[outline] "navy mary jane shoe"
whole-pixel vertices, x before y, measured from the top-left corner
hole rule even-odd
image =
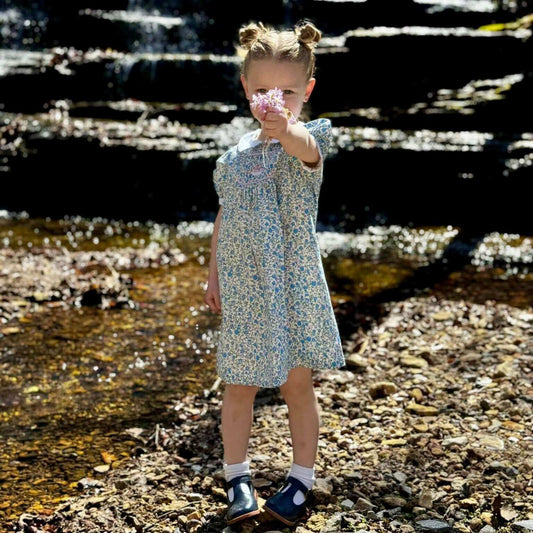
[[[233,489],[233,501],[228,504],[227,523],[229,525],[260,513],[257,501],[257,493],[252,483],[250,475],[246,474],[235,478],[226,483],[226,492],[228,493],[231,488]],[[229,503],[229,493],[228,495],[228,501]]]
[[[300,480],[289,475],[280,490],[265,502],[264,509],[280,521],[290,526],[295,525],[303,516],[305,512],[307,497],[309,490]],[[299,489],[306,498],[302,504],[295,504],[293,500],[294,496]]]

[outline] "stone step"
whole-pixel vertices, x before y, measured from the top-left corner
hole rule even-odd
[[[337,221],[345,216],[355,224],[380,221],[397,224],[479,226],[496,231],[526,231],[529,221],[529,197],[516,191],[525,191],[530,179],[530,165],[519,163],[528,149],[531,164],[533,139],[496,138],[492,135],[473,132],[390,131],[367,128],[335,128],[335,142],[327,161],[320,203],[321,220]],[[194,128],[156,133],[149,124],[142,132],[135,132],[136,126],[113,125],[107,121],[89,127],[76,126],[75,122],[61,128],[28,131],[16,157],[10,157],[9,180],[3,180],[2,205],[4,209],[57,214],[61,211],[89,215],[93,213],[130,217],[142,212],[149,217],[172,219],[179,215],[195,217],[212,213],[218,203],[211,179],[215,160],[249,122],[243,121],[210,128]],[[228,132],[227,138],[217,137],[223,129]]]
[[[531,55],[533,41],[530,30],[518,30],[506,32],[468,31],[448,35],[445,28],[375,28],[371,30],[358,30],[341,37],[327,40],[317,51],[317,84],[311,100],[314,113],[349,110],[354,107],[400,107],[428,101],[428,96],[444,88],[457,89],[475,80],[492,79],[523,73],[526,79],[530,70],[528,59]],[[87,52],[58,48],[52,51],[42,52],[42,59],[31,66],[25,66],[28,57],[40,52],[0,51],[0,90],[6,110],[37,109],[51,99],[92,100],[133,98],[150,101],[225,101],[244,109],[245,101],[239,79],[240,60],[236,55],[139,53],[133,54],[98,50]],[[337,75],[348,68],[357,75],[347,83],[337,83]],[[38,85],[41,89],[28,98],[24,89],[29,85]],[[16,66],[16,53],[20,56],[20,67]],[[213,79],[221,81],[213,85]]]

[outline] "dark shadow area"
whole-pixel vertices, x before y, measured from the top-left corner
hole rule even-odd
[[[419,268],[409,277],[403,281],[396,287],[385,290],[370,298],[368,304],[373,305],[404,300],[416,295],[420,292],[430,288],[447,277],[453,272],[462,270],[466,265],[470,264],[471,259],[470,255],[484,239],[486,233],[473,228],[463,228],[458,233],[449,243],[441,257],[428,265]]]
[[[471,263],[471,254],[484,239],[486,232],[476,227],[462,228],[446,247],[441,257],[427,265],[420,267],[396,286],[383,290],[376,294],[368,297],[361,297],[356,294],[353,299],[339,305],[336,312],[340,332],[343,339],[351,338],[354,333],[367,331],[377,323],[382,322],[387,315],[386,304],[406,300],[430,290],[437,284],[444,281],[454,272],[459,272]]]

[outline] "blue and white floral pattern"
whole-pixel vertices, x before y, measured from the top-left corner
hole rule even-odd
[[[217,369],[220,377],[225,383],[277,387],[286,382],[290,369],[301,366],[317,369],[344,367],[345,358],[325,276],[316,233],[318,202],[323,173],[323,163],[331,143],[331,123],[329,119],[319,119],[303,124],[315,138],[321,155],[318,165],[311,167],[285,152],[281,144],[273,138],[264,155],[261,142],[255,139],[261,130],[246,133],[239,142],[217,159],[213,179],[214,187],[223,206],[216,249],[222,315],[217,354]]]

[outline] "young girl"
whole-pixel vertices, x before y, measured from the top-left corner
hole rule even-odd
[[[244,135],[237,144],[217,159],[213,179],[220,205],[214,226],[207,292],[203,299],[212,311],[223,312],[217,355],[217,370],[225,386],[221,415],[221,429],[224,451],[223,465],[227,483],[228,508],[227,521],[231,524],[259,513],[247,452],[253,417],[254,398],[260,387],[278,387],[287,405],[293,452],[293,462],[281,489],[266,501],[264,509],[286,524],[293,525],[304,515],[307,495],[315,480],[314,470],[319,434],[319,411],[313,387],[312,370],[338,368],[346,364],[331,302],[316,235],[317,210],[324,161],[331,142],[331,122],[324,118],[305,123],[297,120],[314,87],[314,49],[322,34],[312,23],[303,22],[291,30],[281,31],[250,23],[239,30],[241,50],[246,52],[241,69],[241,81],[253,115],[262,127]],[[257,109],[253,95],[264,95],[273,89],[283,91],[285,109]]]

